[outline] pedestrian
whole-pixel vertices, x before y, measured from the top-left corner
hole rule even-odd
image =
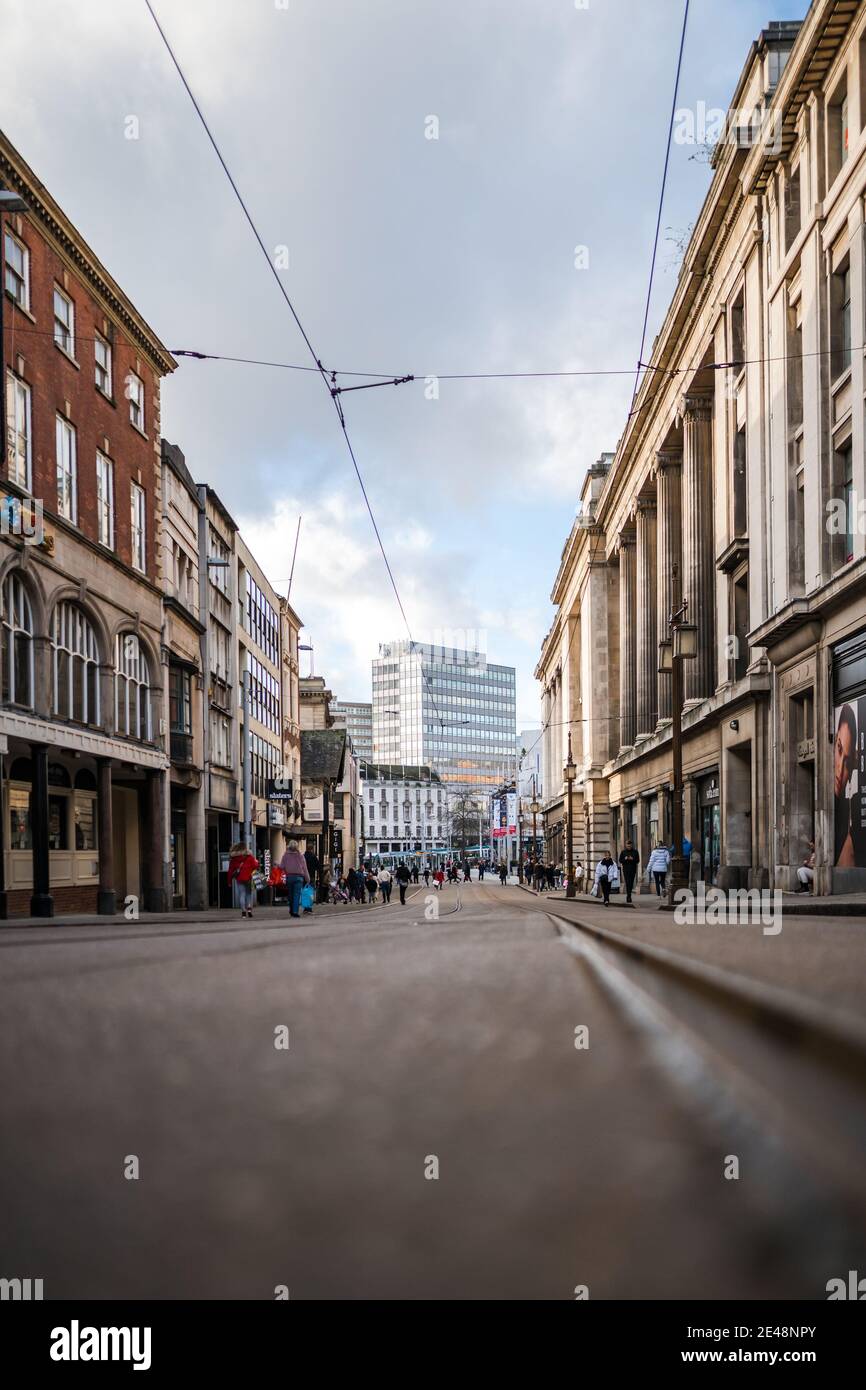
[[[555,867],[552,863],[544,866],[544,874],[548,890],[553,891],[556,886],[556,872]]]
[[[815,857],[815,846],[813,841],[809,841],[809,854],[803,862],[802,866],[797,870],[798,886],[796,891],[810,893],[814,879]]]
[[[406,890],[411,878],[411,874],[409,868],[402,862],[397,868],[394,875],[397,881],[400,895],[400,901],[401,905],[405,905],[406,901]]]
[[[429,887],[431,872],[429,866],[425,866],[423,873],[426,888]]]
[[[478,872],[479,882],[483,882],[484,878],[485,870],[485,866],[483,862],[479,864],[479,868]]]
[[[595,875],[595,890],[597,894],[600,889],[603,899],[604,906],[609,906],[611,889],[619,886],[619,872],[616,864],[609,852],[607,851],[597,865]]]
[[[419,882],[419,870],[417,862],[413,864],[412,871],[412,879],[413,883],[418,884]]]
[[[574,866],[575,892],[583,892],[584,868],[578,856],[577,855]],[[561,868],[557,868],[557,875],[561,877]]]
[[[368,904],[375,904],[379,885],[379,880],[371,866],[367,871],[365,881],[365,885],[368,898]]]
[[[471,872],[470,867],[467,862],[463,867],[463,882],[471,882]]]
[[[435,889],[441,892],[445,877],[444,871],[440,868],[436,869],[433,875]]]
[[[308,882],[313,886],[314,892],[318,884],[320,863],[319,859],[311,845],[305,851],[303,856],[307,865],[308,877]]]
[[[383,904],[390,904],[392,888],[392,876],[390,870],[386,867],[379,870],[378,879],[379,885],[382,895]]]
[[[252,908],[254,895],[252,877],[258,866],[258,860],[250,853],[248,845],[243,841],[237,841],[229,850],[228,885],[237,884],[234,892],[236,905],[240,905],[242,918],[252,918],[253,914]]]
[[[635,848],[632,840],[628,839],[623,850],[619,856],[619,862],[626,889],[626,902],[631,904],[633,889],[637,874],[640,861],[640,854]]]
[[[501,886],[505,886],[507,881],[508,871],[505,861],[501,861],[499,867],[499,875]]]
[[[350,901],[354,901],[356,897],[357,887],[357,875],[354,866],[350,867],[346,876],[346,885]]]
[[[300,903],[303,886],[311,882],[306,856],[300,853],[297,839],[290,838],[280,863],[280,868],[284,874],[291,916],[296,918],[300,916]]]
[[[650,875],[654,879],[657,896],[662,897],[666,890],[666,878],[670,867],[671,857],[668,847],[659,842],[652,851],[647,866],[647,879],[650,880]]]

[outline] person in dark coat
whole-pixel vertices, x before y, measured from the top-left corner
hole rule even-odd
[[[318,890],[320,861],[314,850],[311,847],[306,849],[303,857],[305,859],[309,876],[309,881],[313,888],[315,896]]]
[[[635,848],[633,842],[630,838],[626,842],[624,850],[619,854],[619,862],[626,890],[626,903],[631,903],[634,884],[637,876],[640,860],[639,852]]]
[[[411,877],[410,871],[405,864],[400,864],[395,871],[394,875],[398,883],[401,904],[405,905],[406,899],[406,889],[410,881]]]

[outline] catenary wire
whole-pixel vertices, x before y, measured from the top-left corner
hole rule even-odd
[[[144,0],[156,28],[192,104],[273,277],[281,296],[288,307],[333,403],[381,553],[412,648],[416,646],[397,584],[385,549],[354,449],[351,443],[346,425],[344,411],[333,389],[333,381],[329,382],[328,374],[314,348],[261,236],[250,212],[179,62],[153,8],[150,0]],[[422,664],[421,668],[440,726],[444,724]]]
[[[640,382],[640,374],[645,350],[662,219],[664,202],[670,159],[671,145],[676,112],[689,12],[690,0],[685,0],[682,28],[667,138],[663,173],[658,206],[657,219],[646,300],[637,373],[635,380],[631,405],[634,406]]]

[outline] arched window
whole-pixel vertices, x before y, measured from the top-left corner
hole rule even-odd
[[[30,600],[18,573],[10,573],[2,586],[2,649],[0,653],[0,696],[2,702],[32,707],[34,685],[33,620]]]
[[[150,698],[150,686],[148,665],[137,636],[132,633],[118,634],[116,645],[115,703],[116,731],[119,735],[147,741],[151,739]]]
[[[100,721],[98,647],[94,630],[86,615],[73,602],[62,602],[55,610],[52,625],[54,715],[81,723],[97,725]]]

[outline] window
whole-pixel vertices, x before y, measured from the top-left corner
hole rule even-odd
[[[210,745],[209,750],[211,762],[221,767],[231,768],[230,735],[230,722],[228,717],[211,710],[209,722]]]
[[[113,484],[113,462],[99,451],[97,451],[96,460],[98,540],[108,548],[114,549],[114,507]]]
[[[170,731],[187,734],[192,732],[191,707],[191,682],[190,673],[182,668],[172,666],[169,671],[169,699]]]
[[[847,255],[844,263],[832,274],[830,286],[830,326],[831,374],[834,381],[851,367],[851,279]]]
[[[59,514],[75,524],[77,520],[77,457],[75,428],[59,414],[56,418],[56,443],[58,510]]]
[[[135,373],[131,372],[126,377],[126,394],[129,401],[129,415],[131,423],[143,433],[145,428],[145,414],[144,385],[142,380]]]
[[[799,162],[795,169],[791,171],[786,182],[785,191],[785,232],[786,250],[790,250],[801,228],[801,168]]]
[[[115,687],[115,728],[119,735],[146,741],[151,739],[149,672],[147,662],[138,638],[134,633],[118,634],[116,641]]]
[[[131,483],[131,558],[133,567],[142,572],[146,572],[146,531],[145,492],[137,483]]]
[[[94,346],[95,358],[95,383],[98,389],[109,398],[112,396],[112,352],[111,345],[104,339],[96,337]]]
[[[7,375],[6,392],[7,456],[9,478],[30,492],[32,484],[31,388],[10,371]]]
[[[29,310],[29,253],[25,245],[21,242],[7,229],[4,236],[5,256],[5,289],[22,309]]]
[[[98,649],[94,629],[83,611],[71,602],[63,602],[55,610],[52,623],[53,711],[56,716],[87,724],[98,724],[100,716]]]
[[[846,81],[843,79],[830,99],[827,108],[828,185],[834,181],[847,162],[849,153],[849,134],[848,121],[849,107]]]
[[[32,611],[29,598],[19,575],[13,572],[5,580],[2,590],[2,614],[0,618],[0,698],[2,702],[32,707],[34,682],[33,625]]]
[[[73,816],[75,832],[75,841],[74,848],[79,851],[95,851],[97,847],[95,810],[96,802],[93,794],[76,790],[73,797]]]
[[[852,515],[854,506],[853,485],[853,450],[850,441],[843,449],[840,454],[842,486],[842,494],[845,506],[846,525],[844,563],[853,560],[854,548],[854,520]]]
[[[55,285],[54,292],[54,339],[56,344],[70,356],[74,356],[74,306],[72,300]]]
[[[23,788],[10,787],[9,794],[10,822],[10,849],[15,850],[32,850],[30,811],[30,791]]]

